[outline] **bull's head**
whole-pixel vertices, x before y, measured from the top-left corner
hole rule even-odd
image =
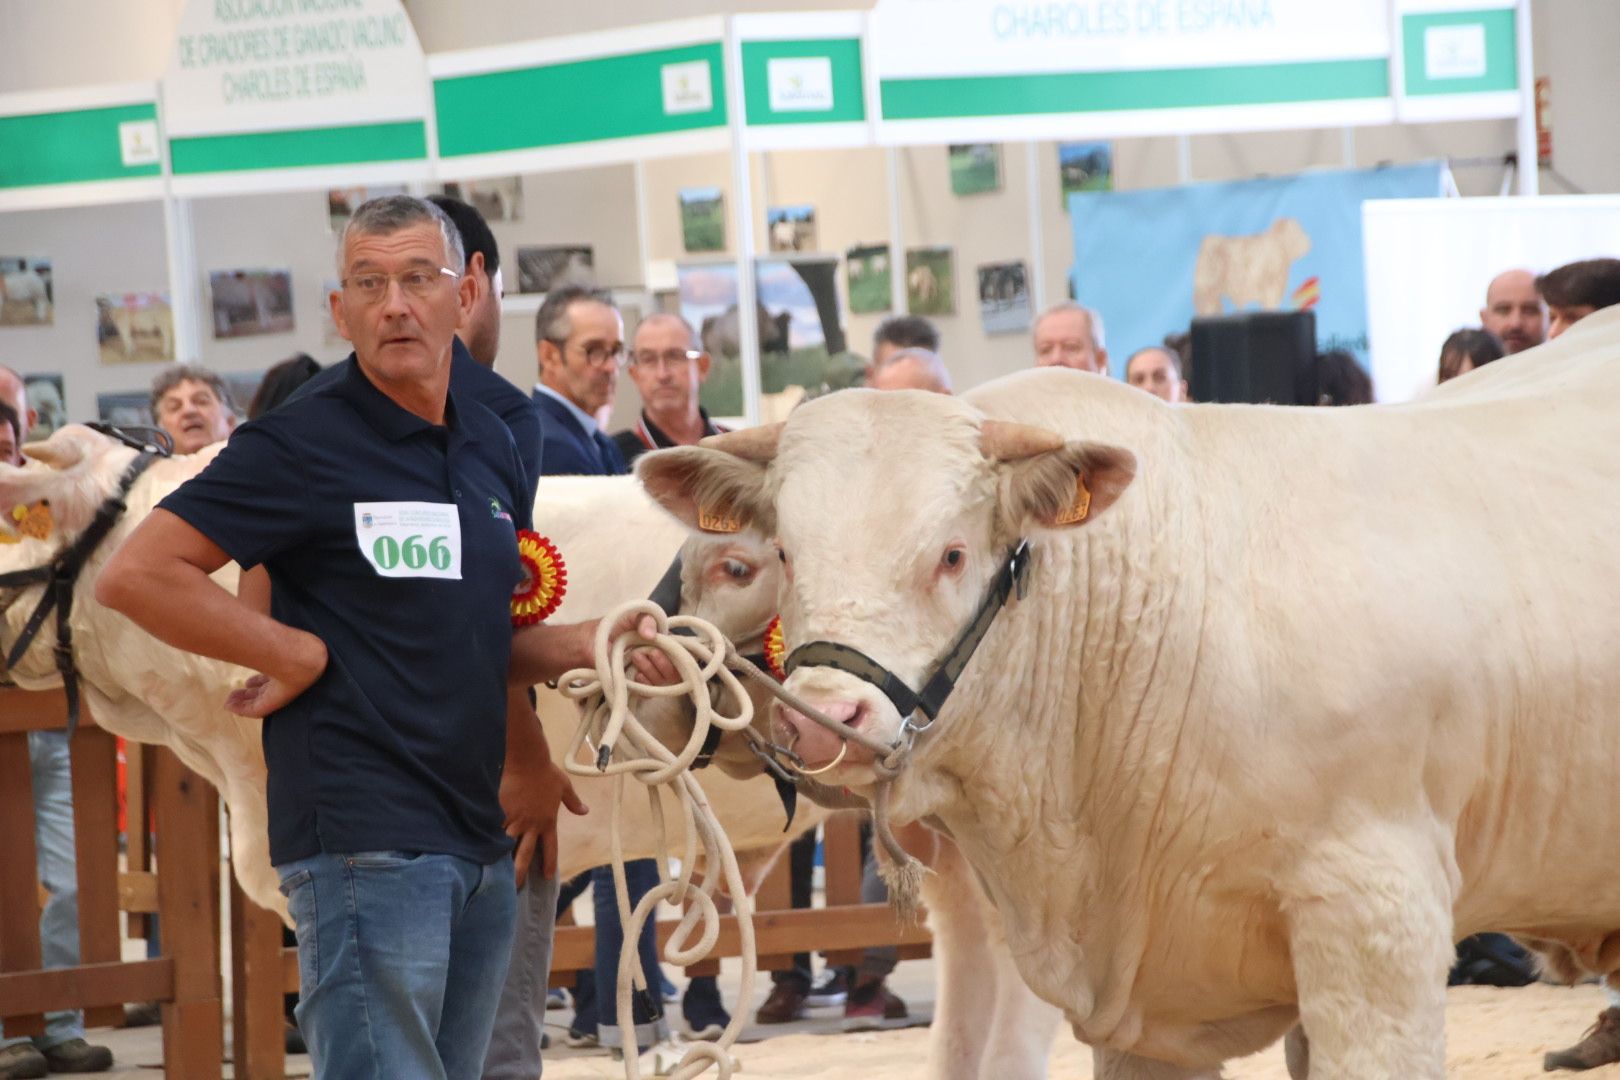
[[[757,533],[745,531],[734,534],[713,535],[697,532],[681,548],[680,613],[710,621],[745,654],[761,652],[765,629],[776,614],[783,570],[772,543]],[[673,749],[684,745],[690,737],[694,717],[690,700],[684,696],[647,699],[639,708],[638,718],[654,735]],[[739,779],[757,775],[762,768],[740,734],[728,734],[718,744],[711,763]],[[773,698],[750,680],[743,684],[754,702],[755,726],[764,732]]]
[[[702,445],[647,455],[637,469],[653,498],[697,531],[718,536],[756,531],[773,538],[784,576],[781,610],[788,651],[808,641],[829,641],[855,648],[918,691],[976,611],[1017,539],[1088,527],[1118,499],[1134,476],[1135,458],[1123,449],[1065,438],[1040,428],[991,420],[959,399],[919,392],[848,391],[811,402],[784,423],[710,438]],[[787,686],[830,717],[891,744],[900,740],[904,718],[889,696],[861,677],[822,666],[804,666],[791,673]],[[777,739],[792,743],[808,768],[827,765],[845,750],[837,736],[792,711],[777,711]],[[857,786],[871,780],[871,753],[851,743],[829,781]]]

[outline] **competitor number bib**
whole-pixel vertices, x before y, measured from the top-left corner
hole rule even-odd
[[[462,549],[458,510],[455,504],[404,501],[354,503],[356,537],[360,552],[380,576],[396,578],[422,578],[461,579]]]

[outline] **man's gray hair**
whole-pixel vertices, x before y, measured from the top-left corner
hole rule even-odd
[[[1043,311],[1035,321],[1034,326],[1038,327],[1040,323],[1050,316],[1066,312],[1078,312],[1087,316],[1091,329],[1093,347],[1099,349],[1105,348],[1104,327],[1102,318],[1098,312],[1076,301],[1071,300],[1057,304]]]
[[[654,312],[644,317],[637,326],[635,333],[639,335],[643,327],[657,324],[661,322],[673,322],[684,330],[689,343],[688,348],[697,351],[703,351],[703,347],[697,333],[687,319],[678,313],[670,312]]]
[[[536,343],[550,341],[559,346],[563,345],[573,332],[569,310],[574,303],[584,301],[600,303],[616,310],[611,294],[605,291],[581,285],[564,285],[549,290],[537,313],[536,320]]]
[[[407,195],[391,195],[370,200],[360,206],[347,222],[338,241],[336,255],[337,268],[340,278],[347,270],[345,262],[348,238],[352,235],[380,236],[389,235],[414,225],[431,222],[438,226],[444,245],[446,267],[460,274],[466,263],[465,249],[459,230],[447,215],[437,206],[426,200]]]
[[[154,419],[159,416],[159,405],[163,396],[185,381],[194,381],[209,387],[224,407],[234,413],[235,409],[229,389],[221,376],[204,366],[187,364],[177,364],[165,368],[153,379],[150,400],[150,409]]]
[[[1147,345],[1130,354],[1125,364],[1125,378],[1129,379],[1131,365],[1137,357],[1150,353],[1159,353],[1164,355],[1168,360],[1177,379],[1184,378],[1181,357],[1177,351],[1165,345]]]

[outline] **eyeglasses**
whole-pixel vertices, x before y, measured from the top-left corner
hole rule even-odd
[[[447,268],[440,267],[435,269],[416,268],[395,274],[365,273],[346,278],[342,282],[344,289],[360,303],[369,305],[379,302],[388,294],[390,283],[397,280],[404,295],[416,299],[423,299],[431,295],[444,277],[454,280],[459,279],[461,275]]]
[[[671,349],[660,352],[648,350],[635,353],[630,360],[630,367],[653,371],[664,369],[674,370],[682,364],[698,360],[703,355],[699,350],[685,349]]]
[[[621,342],[610,346],[596,343],[576,347],[583,354],[588,365],[592,367],[602,367],[610,363],[623,368],[627,358],[625,345]],[[549,339],[561,351],[565,351],[571,342]]]

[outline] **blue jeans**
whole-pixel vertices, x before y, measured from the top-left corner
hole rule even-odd
[[[66,731],[37,731],[29,733],[32,791],[36,822],[37,863],[40,881],[51,895],[39,919],[43,967],[47,968],[74,966],[79,963],[79,943],[76,866],[69,745]],[[44,1037],[0,1038],[0,1048],[31,1042],[43,1050],[84,1035],[82,1013],[75,1011],[47,1013]]]
[[[622,1046],[617,1010],[618,968],[624,933],[619,916],[611,866],[602,866],[591,870],[595,919],[595,1019],[601,1045],[611,1047]],[[632,1015],[638,1043],[643,1049],[669,1036],[668,1027],[664,1019],[656,939],[656,919],[650,918],[644,924],[638,943],[638,955],[647,984],[647,992],[632,991]],[[652,858],[625,862],[627,888],[632,910],[658,882],[657,863]],[[574,1023],[581,1024],[589,1020],[577,1015]]]
[[[321,854],[276,867],[297,928],[301,1000],[294,1013],[310,1051],[316,1080],[475,1080],[480,1074],[511,952],[515,903],[513,868],[510,855],[485,866],[451,855],[382,851],[341,855]]]

